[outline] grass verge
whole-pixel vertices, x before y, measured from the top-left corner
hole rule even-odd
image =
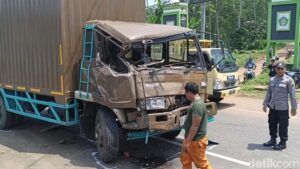
[[[262,98],[265,96],[266,92],[267,91],[262,88],[264,88],[268,85],[269,81],[268,71],[263,73],[257,76],[253,79],[247,81],[241,84],[240,85],[241,89],[239,95],[244,96],[248,96],[253,97]]]
[[[239,67],[243,67],[250,56],[253,60],[256,60],[260,58],[265,55],[265,50],[252,50],[254,51],[249,51],[237,52],[233,53],[233,54],[236,59],[236,61]]]

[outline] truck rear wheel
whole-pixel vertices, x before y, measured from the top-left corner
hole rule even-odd
[[[12,113],[7,112],[3,98],[0,95],[0,130],[7,129],[11,127],[13,123],[13,117],[14,117]]]
[[[16,126],[18,126],[22,124],[24,120],[24,116],[19,115],[17,114],[13,114],[13,124],[11,125]]]
[[[117,156],[119,148],[119,129],[116,121],[116,117],[115,117],[113,112],[112,112],[107,109],[99,109],[96,116],[95,127],[95,138],[98,152],[101,160],[105,162],[111,162],[115,160]]]
[[[161,134],[162,137],[169,139],[174,139],[180,134],[181,130],[176,130],[172,131]]]

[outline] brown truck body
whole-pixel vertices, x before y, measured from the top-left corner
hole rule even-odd
[[[0,0],[0,7],[0,87],[13,90],[24,91],[54,97],[57,103],[66,103],[74,97],[74,90],[78,89],[79,68],[80,60],[82,56],[82,34],[85,23],[89,20],[94,20],[98,19],[107,20],[115,20],[137,22],[145,22],[145,2],[141,0],[43,0]]]

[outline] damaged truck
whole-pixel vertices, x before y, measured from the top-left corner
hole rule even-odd
[[[170,138],[178,136],[190,103],[185,99],[184,86],[187,82],[196,82],[200,87],[199,93],[205,101],[207,97],[207,69],[196,34],[190,29],[164,25],[156,25],[141,23],[145,16],[145,4],[139,0],[107,0],[107,4],[102,1],[66,0],[47,0],[41,1],[3,0],[0,4],[0,38],[0,129],[7,129],[21,123],[24,116],[65,126],[80,125],[82,135],[95,140],[100,159],[105,162],[110,162],[116,159],[122,139],[141,138],[147,138],[151,135],[160,134]],[[210,117],[216,114],[216,103],[206,103]],[[179,53],[174,52],[174,44],[183,44]],[[122,21],[94,20],[95,19],[123,20]],[[195,49],[191,50],[191,46],[197,47]],[[22,10],[17,9],[23,5]],[[104,6],[111,3],[116,4]],[[116,10],[120,14],[115,14]]]

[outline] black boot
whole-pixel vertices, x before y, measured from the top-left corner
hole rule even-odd
[[[282,150],[287,148],[286,143],[285,141],[280,141],[280,143],[275,146],[274,145],[274,150]]]
[[[271,138],[268,142],[264,143],[263,142],[263,146],[267,147],[271,146],[275,146],[276,144],[276,138]]]

